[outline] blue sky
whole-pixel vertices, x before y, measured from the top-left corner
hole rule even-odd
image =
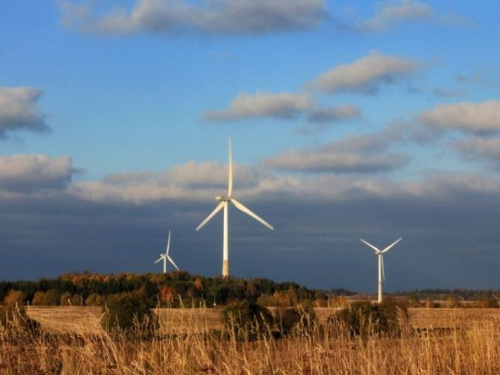
[[[222,245],[222,217],[216,218],[198,233],[194,229],[215,206],[214,195],[225,193],[227,177],[227,137],[232,137],[235,168],[235,196],[276,227],[272,233],[234,209],[230,210],[230,263],[234,276],[293,280],[312,287],[329,288],[344,287],[362,291],[376,291],[376,260],[358,239],[363,238],[382,247],[402,235],[404,239],[386,257],[388,290],[440,287],[499,288],[500,240],[500,124],[498,27],[496,18],[500,5],[453,1],[328,2],[320,0],[228,1],[143,0],[119,1],[52,1],[4,1],[0,6],[0,256],[0,278],[9,279],[48,277],[71,271],[120,272],[159,272],[152,263],[165,245],[167,229],[172,228],[172,255],[181,268],[208,275],[220,273]]]

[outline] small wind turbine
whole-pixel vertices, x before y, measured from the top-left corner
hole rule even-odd
[[[166,250],[165,254],[160,254],[160,258],[155,262],[155,264],[163,260],[163,273],[167,273],[167,259],[179,272],[179,269],[173,260],[169,255],[170,247],[171,232],[169,229],[169,232]]]
[[[216,195],[215,199],[220,203],[216,207],[196,229],[196,231],[200,230],[203,226],[215,216],[220,210],[224,209],[223,230],[223,256],[222,277],[229,277],[228,247],[228,209],[229,203],[233,203],[236,208],[250,216],[271,230],[275,229],[263,219],[251,211],[232,196],[233,186],[232,156],[231,141],[229,137],[228,141],[229,157],[228,191],[227,196]]]
[[[378,303],[382,303],[382,282],[385,281],[385,274],[384,269],[383,254],[390,250],[392,247],[402,240],[402,237],[401,237],[383,250],[380,250],[376,247],[361,238],[361,242],[362,242],[371,248],[375,251],[375,255],[378,255]]]

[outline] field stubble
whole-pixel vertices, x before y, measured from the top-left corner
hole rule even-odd
[[[276,340],[269,337],[253,341],[238,340],[231,332],[207,334],[207,331],[222,329],[221,310],[157,310],[163,333],[149,340],[139,340],[123,334],[110,335],[100,329],[98,322],[100,310],[74,307],[46,308],[29,308],[28,313],[50,333],[34,335],[16,328],[15,322],[10,326],[1,328],[0,374],[282,374],[500,374],[500,309],[410,309],[410,323],[399,337],[384,337],[350,338],[344,327],[337,325],[326,327],[318,325],[309,333]],[[321,323],[329,313],[325,310],[316,312]],[[436,335],[436,328],[445,330]]]

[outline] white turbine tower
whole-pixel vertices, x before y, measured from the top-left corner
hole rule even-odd
[[[179,272],[179,269],[173,260],[169,255],[170,247],[171,233],[170,229],[169,232],[166,250],[165,254],[160,254],[160,258],[155,262],[155,264],[163,260],[163,273],[167,273],[167,259]]]
[[[250,210],[232,196],[233,186],[232,154],[231,144],[231,140],[228,138],[229,160],[228,192],[226,196],[217,195],[215,198],[219,203],[216,207],[196,229],[196,231],[200,230],[203,226],[215,216],[220,210],[224,209],[223,228],[223,255],[222,276],[225,277],[229,276],[228,246],[228,209],[229,203],[233,203],[236,208],[250,216],[271,230],[275,229],[271,225]]]
[[[378,255],[378,303],[382,303],[382,282],[385,281],[385,274],[384,269],[383,254],[390,250],[392,247],[402,240],[402,237],[401,237],[383,250],[380,250],[376,247],[361,238],[361,242],[362,242],[371,248],[375,251],[375,255]]]

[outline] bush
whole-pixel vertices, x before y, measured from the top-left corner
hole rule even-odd
[[[400,333],[403,325],[401,320],[406,320],[408,316],[407,307],[407,301],[398,302],[391,298],[387,298],[380,304],[372,304],[368,301],[362,302],[356,302],[352,304],[347,308],[332,316],[328,320],[330,326],[334,325],[347,333],[350,337],[361,336],[365,338],[371,335],[380,335],[384,334],[389,335],[396,335]]]
[[[103,306],[105,301],[103,296],[102,296],[98,294],[94,293],[90,295],[85,299],[85,305],[88,306]]]
[[[292,334],[297,326],[301,320],[301,314],[297,310],[293,309],[282,308],[278,310],[276,318],[276,322],[278,327],[279,332],[284,336]]]
[[[227,306],[224,312],[224,320],[227,329],[235,335],[235,337],[239,339],[254,340],[267,335],[270,333],[270,329],[273,323],[273,319],[272,315],[268,309],[262,306],[243,300],[231,303]]]
[[[409,302],[407,299],[403,299],[397,300],[391,297],[387,297],[379,304],[379,308],[384,319],[385,326],[381,326],[381,332],[395,333],[398,334],[401,332],[402,327],[407,321],[409,316],[408,311]]]
[[[139,333],[143,336],[152,334],[156,326],[156,320],[151,310],[151,306],[143,296],[137,293],[130,292],[129,293],[111,294],[106,300],[105,315],[103,319],[103,326],[108,332],[121,331],[125,331],[129,333]]]
[[[288,309],[284,308],[279,310],[276,319],[276,324],[278,327],[281,335],[305,335],[310,334],[317,320],[316,315],[312,306],[306,304],[304,305],[299,305],[294,308]]]
[[[72,294],[68,292],[64,292],[66,293],[62,293],[59,299],[60,299],[60,306],[82,306],[83,304],[83,298],[81,295],[77,294]]]
[[[36,292],[33,299],[32,304],[38,306],[56,306],[59,304],[60,298],[60,294],[57,290],[53,289],[50,289],[45,292],[41,291]]]
[[[475,302],[473,306],[477,308],[499,308],[499,301],[493,296],[487,296],[489,297],[484,297],[477,300]]]

